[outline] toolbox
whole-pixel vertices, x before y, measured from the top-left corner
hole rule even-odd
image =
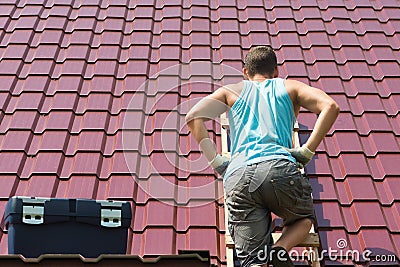
[[[131,223],[132,215],[130,202],[98,200],[22,197],[14,196],[8,201],[4,218],[5,225],[8,230],[8,254],[21,254],[27,258],[36,258],[43,254],[80,254],[87,258],[95,258],[102,254],[126,254],[127,238],[128,229]]]

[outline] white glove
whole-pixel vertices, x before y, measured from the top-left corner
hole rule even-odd
[[[219,154],[218,153],[210,163],[209,161],[209,164],[214,170],[215,171],[222,176],[224,175],[228,166],[230,162],[230,158]]]
[[[299,168],[304,168],[311,160],[315,153],[313,152],[305,146],[303,144],[303,146],[296,148],[291,149],[287,149],[296,160]]]

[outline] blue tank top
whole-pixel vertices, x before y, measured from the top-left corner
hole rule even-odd
[[[284,85],[284,80],[280,78],[268,79],[262,82],[249,81],[245,80],[243,89],[240,95],[228,113],[230,129],[230,144],[232,160],[228,167],[224,179],[240,167],[272,159],[287,159],[295,163],[296,161],[285,148],[292,148],[292,136],[294,124],[296,119],[292,102]]]

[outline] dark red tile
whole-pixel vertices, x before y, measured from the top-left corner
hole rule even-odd
[[[9,198],[11,193],[13,192],[13,188],[14,188],[18,185],[19,179],[17,176],[13,175],[4,175],[0,176],[0,184],[1,182],[0,191],[0,198],[7,199]]]
[[[246,20],[249,18],[255,18],[264,19],[266,16],[266,12],[264,8],[262,7],[246,7],[243,11],[239,10],[239,18],[241,14],[243,16],[242,20]],[[249,4],[248,2],[247,4]]]
[[[67,130],[71,128],[73,120],[73,116],[74,118],[73,112],[69,111],[70,112],[64,111],[53,111],[48,114],[49,115],[44,116],[44,115],[40,116],[35,132],[42,132],[45,130],[52,130],[50,129],[59,130],[63,129]]]
[[[381,253],[384,251],[388,253],[392,252],[392,253],[396,251],[397,250],[393,245],[392,241],[391,240],[390,234],[387,229],[364,229],[359,232],[355,238],[357,238],[362,246],[362,250],[367,249],[371,250],[375,255]],[[378,216],[382,217],[382,215]]]
[[[330,156],[334,156],[338,155],[342,152],[362,152],[364,151],[364,147],[361,142],[360,138],[356,132],[337,132],[332,136],[330,136],[326,137],[324,142],[328,153]]]
[[[391,45],[390,40],[392,39],[388,39],[384,33],[369,33],[362,36],[359,37],[359,38],[361,46],[364,49],[369,49],[373,46],[387,46],[389,40],[389,45]]]
[[[30,142],[28,153],[31,155],[37,154],[40,151],[64,151],[65,153],[67,139],[66,141],[68,132],[66,131],[50,131],[46,130],[43,134],[39,135],[35,134],[32,139],[31,144]]]
[[[14,74],[19,73],[19,72],[23,67],[24,65],[21,60],[2,60],[0,63],[0,69],[1,73],[6,74]]]
[[[49,17],[45,20],[40,20],[37,25],[36,28],[38,31],[42,31],[50,29],[64,29],[66,23],[67,24],[68,23],[68,19],[65,17],[51,17],[53,16]],[[68,30],[68,25],[67,28]]]
[[[179,182],[178,192],[177,193],[176,200],[179,204],[183,204],[191,206],[200,206],[219,199],[223,196],[223,193],[217,190],[219,186],[223,186],[216,178],[214,173],[212,169],[208,167],[203,157],[200,160],[197,156],[196,161],[204,161],[200,163],[194,162],[193,164],[194,158],[188,167],[185,163],[179,163],[179,167],[181,171],[182,178],[189,178],[187,182],[183,180]],[[189,171],[191,173],[198,173],[200,172],[206,174],[206,176],[187,176],[183,177],[183,171]]]
[[[332,93],[343,93],[347,88],[343,86],[343,84],[342,80],[338,77],[321,77],[318,81],[314,81],[310,83],[310,85],[318,88],[324,91],[329,94]]]
[[[327,30],[329,24],[325,25],[324,21],[320,18],[316,18],[312,19],[308,18],[300,23],[297,23],[297,30],[299,34],[306,34],[310,32],[323,32]]]
[[[215,244],[211,245],[205,240],[218,240],[219,232],[215,229],[210,229],[202,228],[204,229],[192,228],[188,232],[184,234],[180,234],[177,238],[177,245],[176,243],[178,249],[187,249],[189,248],[197,250],[209,250],[211,255],[218,255],[219,252],[217,247]]]
[[[14,30],[10,36],[9,37],[9,43],[14,43],[18,44],[19,43],[24,44],[29,43],[29,39],[30,39],[33,32],[32,30]],[[3,43],[2,41],[1,43]]]
[[[142,235],[145,243],[141,244],[142,250],[140,254],[151,255],[156,256],[166,254],[166,255],[174,253],[172,249],[172,241],[175,240],[175,232],[173,228],[169,227],[162,228],[150,228],[145,231]],[[158,242],[162,240],[165,242]]]
[[[358,93],[378,93],[382,96],[386,95],[385,94],[381,88],[379,91],[377,88],[378,84],[370,77],[360,78],[362,77],[358,78],[353,77],[350,84],[348,84],[354,86],[354,91]]]
[[[400,208],[398,204],[396,203],[392,205],[394,206],[388,207],[382,207],[383,212],[385,215],[385,220],[387,228],[392,232],[397,232],[400,230],[400,226],[399,221],[400,223],[400,217],[399,212]]]
[[[314,156],[313,160],[310,165],[309,163],[306,167],[306,170],[307,174],[329,175],[335,174],[332,172],[328,158],[325,154],[316,154],[318,155]]]
[[[400,169],[400,164],[398,164],[398,156],[395,154],[381,154],[377,156],[377,160],[379,160],[380,164],[378,165],[382,166],[382,167],[384,171],[387,175],[395,175],[399,173]]]
[[[19,44],[13,45],[9,44],[4,50],[4,54],[3,52],[2,55],[3,60],[6,59],[18,59],[23,58],[26,52],[26,50],[32,51],[32,49],[28,49],[28,46],[23,44]],[[28,58],[27,59],[28,61]]]
[[[107,198],[112,199],[130,199],[134,198],[134,191],[136,186],[137,180],[136,182],[135,177],[129,176],[111,176],[111,177],[107,183]]]
[[[1,150],[4,151],[17,151],[15,150],[23,151],[27,148],[27,144],[32,134],[30,131],[13,131],[9,130],[5,135],[0,137],[1,139]]]
[[[3,16],[8,15],[15,9],[15,5],[13,4],[2,4],[0,14],[1,15]],[[33,13],[35,14],[29,14],[27,15],[32,15],[37,14],[36,9],[35,9]]]
[[[394,61],[392,62],[379,62],[379,63],[376,67],[372,68],[371,69],[372,77],[376,80],[381,80],[385,77],[395,77],[398,72],[400,71],[400,67],[398,62]]]
[[[316,177],[308,176],[311,185],[313,189],[312,195],[315,202],[316,201],[337,200],[338,198],[337,194],[336,193],[336,183],[333,178],[327,177]]]
[[[129,174],[136,173],[137,162],[139,159],[138,152],[116,152],[110,157],[104,158],[102,163],[101,168],[100,178],[107,178],[111,175],[120,174]]]
[[[321,11],[317,6],[315,1],[314,0],[314,5],[307,6],[307,5],[302,6],[300,10],[294,12],[294,19],[297,21],[302,21],[305,19],[309,18],[320,19],[321,17]]]
[[[17,97],[16,96],[12,97],[9,101],[8,107],[5,110],[5,112],[10,113],[14,113],[15,110],[34,110],[38,109],[43,101],[44,97],[43,98],[43,93],[35,92],[26,92],[28,93],[24,93]]]
[[[342,163],[344,168],[345,174],[350,175],[370,175],[366,161],[363,155],[361,154],[343,154],[340,156],[340,160]]]
[[[55,176],[37,176],[33,175],[29,180],[21,180],[18,185],[18,187],[15,193],[16,196],[43,197],[47,198],[55,196],[53,194],[55,185],[58,178]]]
[[[363,113],[365,114],[361,117],[355,117],[354,119],[356,126],[357,124],[357,129],[360,134],[367,134],[371,131],[389,131],[389,132],[394,130],[387,117],[385,113]]]
[[[363,61],[365,58],[363,51],[361,48],[362,47],[354,46],[343,46],[341,49],[334,52],[335,58],[338,63],[342,63],[343,64],[347,62],[348,61]]]
[[[102,33],[105,31],[122,31],[124,28],[124,19],[118,18],[108,18],[103,21],[99,22],[96,23],[95,32],[96,33]]]
[[[278,59],[278,63],[282,63],[285,61],[299,61],[303,59],[303,52],[301,48],[302,47],[294,47],[284,46],[280,48],[282,49],[277,50],[276,53]]]
[[[305,60],[307,64],[312,64],[316,61],[327,60],[331,60],[334,58],[333,53],[334,50],[333,50],[328,47],[319,46],[315,46],[308,50],[302,50],[302,51],[304,54],[304,60]]]
[[[2,172],[2,174],[20,174],[20,171],[22,168],[21,164],[25,158],[24,154],[19,152],[2,152],[0,155],[0,169]]]
[[[57,94],[52,97],[46,97],[44,100],[43,107],[42,105],[41,111],[44,113],[48,113],[52,110],[74,110],[77,99],[77,95],[73,93],[68,93],[58,92]]]
[[[72,44],[82,44],[82,45],[90,43],[90,39],[92,38],[93,32],[90,30],[83,30],[79,31],[74,31],[70,34],[65,34],[63,40],[63,46],[67,46],[66,47]]]
[[[99,7],[95,6],[81,6],[77,11],[77,17],[96,17],[97,12],[99,11]]]
[[[17,83],[17,78],[11,74],[9,75],[3,74],[5,75],[0,76],[0,90],[4,92],[4,91],[8,93],[9,92],[11,87],[14,86],[14,82]]]
[[[89,151],[92,152],[100,152],[102,151],[103,143],[105,139],[105,135],[103,131],[83,131],[78,135],[74,136],[76,135],[70,137],[70,139],[68,143],[67,153],[65,154],[73,155],[77,152]]]
[[[271,35],[276,35],[282,32],[294,32],[297,30],[296,23],[291,19],[278,19],[273,23],[269,24],[269,30]]]
[[[367,137],[361,137],[361,142],[363,143],[364,151],[365,152],[367,156],[374,156],[379,152],[390,152],[394,153],[398,151],[399,151],[399,147],[398,142],[393,134],[394,133],[372,133]]]
[[[177,224],[178,230],[183,231],[188,231],[189,227],[196,226],[210,226],[212,227],[217,225],[216,221],[219,214],[218,206],[215,202],[211,202],[205,205],[203,204],[198,206],[186,207],[178,207],[177,212]],[[204,214],[208,214],[208,216],[204,216]]]
[[[322,228],[328,227],[331,228],[341,227],[345,226],[343,221],[342,218],[341,209],[338,203],[336,202],[325,202],[321,203],[314,203],[314,207],[315,213],[318,219],[318,226]]]
[[[291,78],[306,77],[308,76],[305,64],[302,62],[288,62],[280,68],[286,71],[283,73],[287,73]]]
[[[61,162],[62,153],[47,152],[41,152],[34,156],[27,157],[21,176],[23,178],[28,178],[35,174],[40,175],[47,174],[58,175],[61,168],[62,160]]]
[[[173,204],[176,199],[176,177],[173,175],[162,175],[164,176],[156,175],[152,175],[143,180],[137,180],[138,187],[138,191],[137,195],[136,202],[144,204],[150,199],[155,199],[160,200],[167,203]]]
[[[60,198],[83,198],[92,199],[95,188],[96,180],[96,176],[80,176],[75,176],[68,177],[70,180],[61,180],[58,185],[55,197]]]
[[[88,45],[71,45],[67,48],[64,48],[59,50],[58,59],[57,57],[57,62],[64,64],[67,63],[66,65],[70,65],[79,63],[83,65],[82,63],[87,60],[86,59],[87,55],[88,55],[89,47]],[[77,73],[80,74],[80,72]]]
[[[308,68],[309,76],[310,79],[315,80],[319,79],[321,77],[338,77],[339,75],[337,64],[333,62],[316,62],[313,66]]]
[[[364,62],[347,62],[344,67],[339,69],[340,74],[343,79],[350,79],[353,77],[370,77],[371,73],[370,69],[366,63]]]
[[[172,205],[158,201],[149,201],[146,205],[145,209],[146,209],[145,213],[146,213],[143,227],[153,226],[151,225],[158,226],[165,226],[174,225],[174,219],[177,215],[176,214],[175,207]]]
[[[374,183],[370,177],[349,177],[345,180],[344,185],[345,183],[345,188],[347,189],[350,202],[354,201],[355,200],[368,200],[372,201],[377,199],[377,197],[374,188]],[[337,191],[340,192],[340,190]]]
[[[296,33],[290,33],[282,32],[284,33],[280,33],[276,38],[272,38],[271,40],[271,44],[272,48],[277,49],[278,49],[283,45],[300,46],[300,42],[299,37]]]
[[[374,183],[379,201],[382,205],[391,205],[397,196],[396,190],[398,187],[398,180],[399,179],[390,177],[380,181],[375,179]]]
[[[2,124],[0,132],[3,132],[4,127],[7,127],[7,129],[31,129],[35,123],[39,115],[38,115],[37,111],[15,111],[14,113],[9,115],[5,115],[3,118]]]

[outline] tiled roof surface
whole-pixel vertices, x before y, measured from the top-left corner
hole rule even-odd
[[[225,264],[224,223],[221,180],[216,178],[210,168],[206,168],[197,146],[184,126],[184,115],[196,99],[217,89],[210,82],[224,83],[238,81],[243,58],[251,46],[269,44],[277,51],[281,77],[294,78],[323,89],[339,103],[342,113],[307,169],[313,188],[318,227],[323,249],[337,249],[337,239],[347,240],[347,248],[360,250],[369,249],[379,253],[400,255],[400,121],[398,111],[400,107],[400,0],[294,1],[207,1],[203,0],[127,1],[39,1],[14,1],[0,0],[0,212],[2,212],[9,197],[15,195],[128,200],[132,202],[134,218],[129,236],[128,253],[147,257],[177,253],[178,249],[210,250],[213,264]],[[301,141],[309,134],[316,119],[315,115],[303,110],[299,117]],[[220,143],[219,124],[209,123],[210,134]],[[1,232],[0,253],[7,254],[7,236]],[[219,67],[220,62],[237,70]]]

